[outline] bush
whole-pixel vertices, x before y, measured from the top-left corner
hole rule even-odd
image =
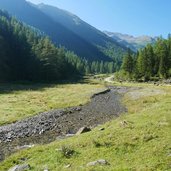
[[[70,147],[66,146],[62,146],[61,151],[61,152],[63,156],[64,157],[69,158],[73,156],[75,152],[75,150],[74,150]]]

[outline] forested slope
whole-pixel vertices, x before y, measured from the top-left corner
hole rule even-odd
[[[13,80],[11,81],[21,80],[25,80],[48,81],[62,79],[66,78],[67,76],[71,76],[73,72],[76,72],[73,66],[67,62],[65,55],[64,49],[57,48],[52,43],[48,37],[44,37],[38,32],[33,30],[29,27],[18,21],[12,17],[11,17],[6,13],[0,11],[0,80],[6,81]]]
[[[79,57],[84,58],[91,61],[111,61],[111,54],[115,57],[117,57],[121,58],[123,53],[125,52],[124,48],[119,47],[121,46],[116,45],[116,47],[112,46],[111,46],[112,43],[115,44],[113,40],[111,38],[110,46],[111,47],[112,47],[112,53],[107,53],[109,51],[104,46],[99,44],[100,46],[100,50],[93,42],[89,42],[85,39],[71,30],[70,27],[67,27],[61,24],[59,21],[55,20],[46,14],[44,13],[32,4],[24,0],[1,0],[0,3],[0,9],[7,10],[10,14],[14,16],[21,21],[40,30],[50,37],[51,40],[58,46],[64,46],[67,50],[72,51],[78,55]],[[86,32],[84,34],[87,36]],[[117,53],[114,52],[116,51]]]
[[[149,44],[144,48],[138,51],[136,55],[132,55],[129,50],[123,60],[121,77],[126,77],[131,79],[148,81],[149,80],[153,80],[155,81],[159,79],[166,79],[170,77],[171,77],[171,37],[169,34],[168,39],[159,38],[153,46]]]

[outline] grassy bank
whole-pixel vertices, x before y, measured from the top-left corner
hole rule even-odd
[[[32,116],[40,112],[42,112],[58,108],[70,107],[79,105],[87,103],[89,100],[91,95],[96,92],[101,91],[104,87],[101,85],[93,84],[95,85],[87,84],[67,84],[53,85],[37,84],[31,85],[25,84],[27,85],[15,84],[0,84],[0,125],[1,125],[14,122],[27,117]]]
[[[82,135],[52,143],[48,145],[36,146],[34,148],[18,152],[19,153],[13,155],[0,164],[0,171],[6,171],[12,166],[23,163],[29,163],[32,171],[40,171],[47,168],[51,171],[71,170],[72,171],[133,171],[131,170],[142,171],[151,171],[155,170],[167,171],[171,170],[171,120],[171,87],[152,87],[148,90],[143,87],[138,91],[133,91],[126,94],[124,98],[124,102],[128,108],[128,114],[121,117],[95,129],[91,132]],[[88,162],[94,161],[99,159],[104,159],[108,161],[110,165],[102,166],[86,166]],[[64,167],[69,164],[72,165],[68,168]],[[100,132],[99,128],[104,128],[104,130]],[[158,93],[153,93],[156,88]],[[66,152],[67,151],[69,155],[67,157]]]

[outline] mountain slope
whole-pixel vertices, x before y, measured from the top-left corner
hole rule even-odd
[[[60,24],[60,23],[56,22],[45,14],[39,10],[29,3],[24,0],[12,0],[14,1],[8,0],[1,0],[0,3],[0,8],[6,10],[11,14],[15,16],[20,20],[36,28],[37,28],[49,36],[56,44],[64,46],[69,50],[76,52],[79,56],[84,57],[91,60],[111,60],[107,56],[100,52],[97,48],[78,36],[68,29]]]
[[[0,10],[0,81],[15,81],[26,80],[33,81],[31,80],[38,81],[51,81],[68,78],[68,76],[73,76],[71,72],[75,70],[67,61],[64,50],[56,47],[47,37],[40,37],[39,33],[35,32],[29,27],[15,19],[11,17],[6,13],[5,13]]]
[[[93,45],[97,46],[100,50],[104,52],[105,54],[114,58],[121,58],[126,49],[125,46],[120,45],[120,44],[113,40],[105,34],[87,23],[82,20],[77,16],[67,11],[48,5],[42,3],[36,6],[36,7],[53,19],[54,21],[58,22],[67,28],[71,30],[80,37],[82,38]],[[113,51],[111,54],[110,51]]]
[[[154,38],[149,36],[142,36],[136,37],[126,34],[124,34],[113,32],[104,31],[105,34],[112,38],[119,43],[122,44],[127,47],[134,51],[136,51],[141,48],[143,48],[148,44],[154,44],[156,42],[157,38],[155,36]]]
[[[20,20],[40,30],[49,36],[57,45],[61,45],[66,47],[68,50],[73,51],[78,55],[89,60],[100,60],[109,61],[112,59],[109,57],[117,58],[121,58],[123,54],[125,51],[124,46],[123,48],[116,43],[105,35],[99,31],[98,31],[91,26],[87,25],[93,30],[96,30],[98,33],[98,38],[94,37],[94,32],[90,32],[83,37],[83,35],[81,38],[80,34],[77,34],[77,31],[73,32],[73,31],[74,30],[69,27],[64,26],[64,24],[61,24],[60,21],[56,20],[49,15],[45,14],[45,12],[43,12],[34,5],[24,0],[1,0],[0,3],[0,8],[6,10],[11,14],[15,16]],[[109,47],[111,48],[112,46],[112,53],[106,53]],[[89,42],[85,37],[90,35],[91,38]],[[94,41],[91,40],[96,40]]]
[[[113,40],[112,40],[102,32],[98,30],[82,20],[80,18],[73,14],[67,11],[60,9],[56,7],[50,6],[42,3],[36,6],[43,12],[52,18],[53,20],[58,22],[65,26],[71,30],[76,34],[83,38],[89,42],[93,44],[100,44],[104,46],[107,40],[108,41],[112,43],[113,43]]]

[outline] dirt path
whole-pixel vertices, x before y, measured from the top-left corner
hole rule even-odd
[[[63,136],[67,134],[75,134],[78,130],[80,128],[84,126],[90,127],[94,127],[100,124],[102,124],[118,116],[122,113],[126,111],[126,108],[120,102],[122,94],[127,92],[129,88],[123,87],[110,87],[106,91],[93,95],[91,99],[91,102],[83,106],[81,106],[70,108],[55,110],[38,114],[38,115],[15,123],[0,127],[0,160],[4,160],[4,154],[8,155],[15,151],[20,147],[27,144],[48,143],[54,141],[59,136]]]
[[[114,76],[113,75],[104,79],[105,82],[113,83],[113,80]]]

